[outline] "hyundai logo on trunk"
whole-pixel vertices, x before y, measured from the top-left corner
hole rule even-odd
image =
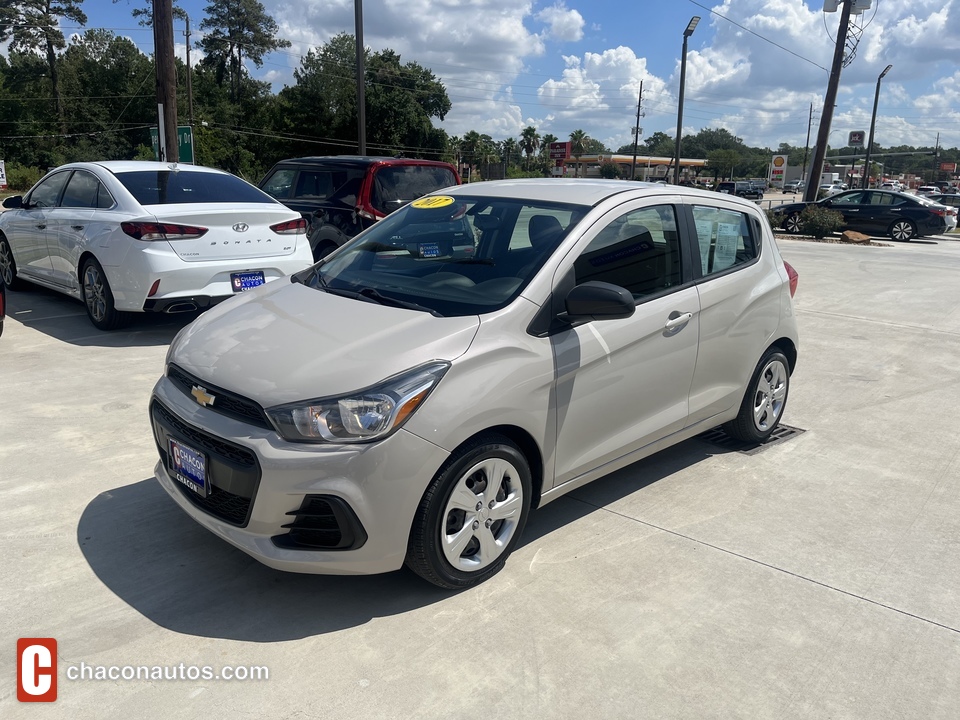
[[[248,230],[249,226],[245,223],[241,222],[233,225],[233,229],[237,232],[244,232]]]

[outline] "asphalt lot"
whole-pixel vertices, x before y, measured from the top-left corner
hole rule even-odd
[[[156,455],[147,420],[148,399],[169,342],[186,318],[143,318],[127,331],[104,335],[91,327],[80,304],[40,289],[8,293],[9,316],[0,343],[0,647],[0,718],[436,718],[493,716],[525,718],[956,718],[960,699],[960,445],[952,412],[960,397],[956,360],[960,353],[960,242],[926,239],[884,247],[859,247],[781,240],[782,254],[800,273],[797,307],[802,343],[784,421],[806,432],[751,456],[693,439],[576,491],[533,514],[521,546],[498,576],[474,590],[449,595],[404,572],[360,578],[291,575],[267,569],[202,529],[180,511],[151,477]],[[253,682],[205,680],[67,680],[68,667],[86,666],[267,666],[270,678]],[[15,643],[19,637],[57,638],[59,699],[51,705],[21,705],[15,695]]]

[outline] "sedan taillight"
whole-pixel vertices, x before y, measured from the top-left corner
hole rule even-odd
[[[288,221],[270,226],[271,230],[278,234],[284,235],[297,234],[305,234],[307,227],[307,221],[302,217],[295,220]]]
[[[788,274],[789,280],[789,286],[791,297],[794,297],[798,284],[799,276],[796,270],[787,262],[783,261],[784,266]]]
[[[121,222],[121,228],[124,233],[135,239],[147,241],[195,239],[201,237],[208,232],[207,228],[196,226],[191,226],[172,223],[134,222]]]

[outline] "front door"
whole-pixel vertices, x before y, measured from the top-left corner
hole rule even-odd
[[[630,318],[590,322],[552,336],[556,376],[556,485],[563,484],[683,428],[688,414],[688,396],[696,362],[698,338],[699,306],[696,287],[682,285],[681,245],[678,235],[676,206],[668,200],[651,205],[649,200],[631,203],[608,214],[572,253],[576,285],[589,281],[603,281],[629,289],[638,305]],[[571,269],[567,264],[558,271],[558,279]]]

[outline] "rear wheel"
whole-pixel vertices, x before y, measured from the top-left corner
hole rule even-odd
[[[531,496],[531,476],[528,462],[517,446],[503,436],[490,434],[478,438],[454,452],[434,478],[423,497],[415,517],[407,551],[406,563],[412,570],[431,583],[447,589],[462,589],[478,584],[500,571],[519,540],[529,512]]]
[[[783,224],[784,229],[789,233],[793,234],[797,234],[801,232],[801,221],[799,213],[794,212],[790,214],[784,219]]]
[[[101,330],[107,331],[117,329],[127,324],[131,318],[129,313],[118,311],[115,307],[114,299],[104,272],[100,264],[94,258],[88,258],[84,263],[81,275],[82,294],[89,318],[94,326]]]
[[[4,236],[0,235],[0,276],[6,286],[12,290],[22,289],[24,283],[17,276],[16,264],[8,241]]]
[[[336,244],[329,242],[324,242],[317,245],[313,250],[314,261],[317,262],[324,258],[338,248]]]
[[[776,348],[770,348],[758,364],[748,386],[737,417],[724,425],[724,430],[730,435],[744,442],[761,442],[769,438],[780,422],[787,399],[790,379],[788,359]]]
[[[891,226],[889,232],[892,239],[900,241],[909,241],[918,234],[916,228],[910,220],[896,220]]]

